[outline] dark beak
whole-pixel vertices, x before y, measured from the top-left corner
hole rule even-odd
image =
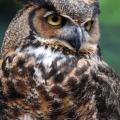
[[[83,36],[82,29],[80,27],[76,27],[72,33],[71,33],[69,37],[70,37],[68,40],[68,42],[77,52],[80,48],[83,40]]]
[[[66,42],[77,51],[79,51],[80,48],[83,41],[83,32],[82,28],[81,28],[78,26],[72,26],[70,27],[71,26],[67,27],[64,29],[64,33],[62,32],[61,36],[60,34],[60,39],[64,40]]]

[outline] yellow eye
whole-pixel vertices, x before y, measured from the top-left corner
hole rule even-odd
[[[63,21],[62,17],[58,15],[50,15],[47,17],[47,21],[50,25],[57,26],[62,25],[62,21]]]
[[[85,23],[85,30],[89,32],[91,30],[93,23],[93,21],[89,21]]]

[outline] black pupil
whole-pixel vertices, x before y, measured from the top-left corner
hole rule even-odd
[[[53,16],[52,19],[52,21],[56,22],[60,19],[56,16]]]

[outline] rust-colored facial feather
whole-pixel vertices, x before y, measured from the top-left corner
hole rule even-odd
[[[44,17],[43,17],[47,11],[47,9],[45,9],[41,8],[43,9],[38,9],[35,13],[33,20],[33,25],[37,33],[41,35],[42,36],[51,38],[52,37],[56,36],[57,31],[58,33],[59,27],[56,27],[48,24]]]

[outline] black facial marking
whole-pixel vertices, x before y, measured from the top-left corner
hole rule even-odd
[[[37,10],[41,9],[40,8],[36,8],[32,10],[29,15],[29,20],[28,18],[29,22],[30,28],[33,32],[37,33],[37,32],[33,24],[33,19]],[[33,34],[33,33],[32,32],[32,34]]]
[[[26,39],[34,40],[36,38],[34,36],[36,35],[33,33],[34,32],[30,30],[29,33],[29,35]]]

